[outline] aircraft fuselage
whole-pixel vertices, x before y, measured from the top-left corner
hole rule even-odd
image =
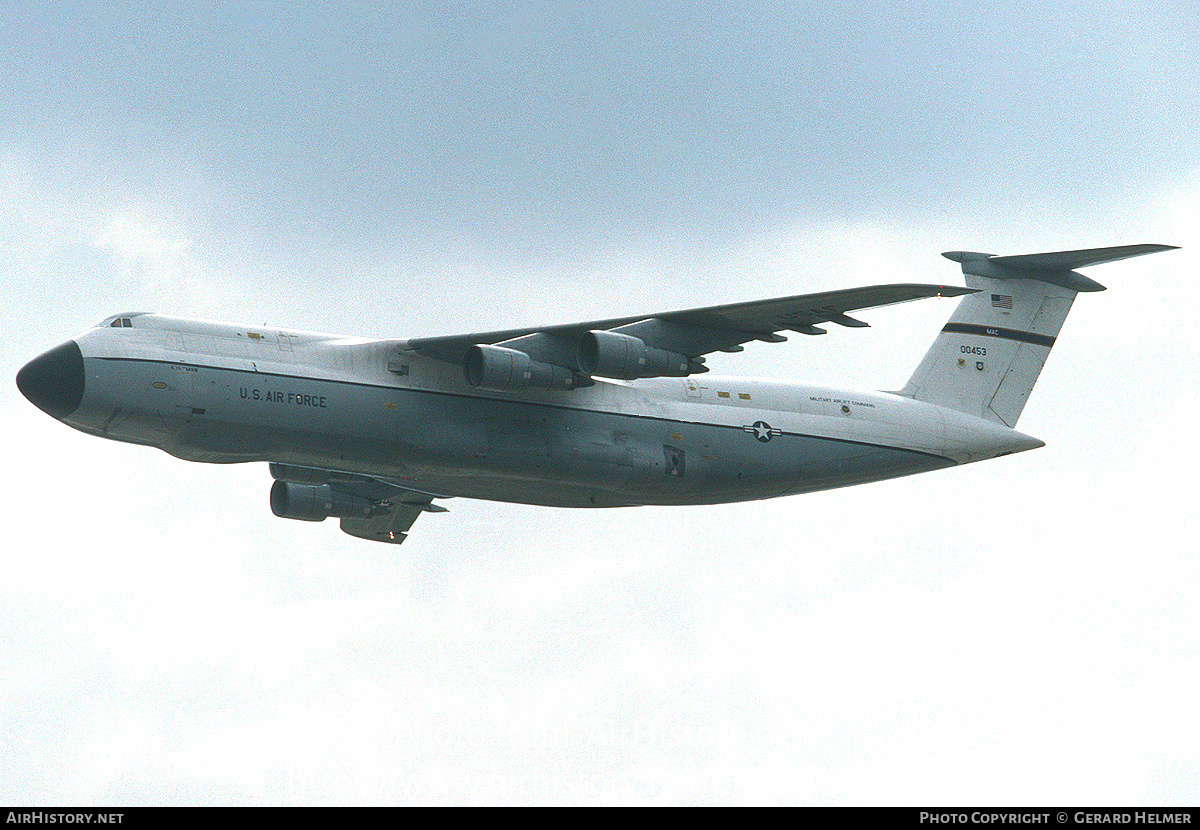
[[[597,380],[594,386],[569,390],[482,391],[466,384],[460,367],[404,349],[404,341],[379,341],[141,314],[128,327],[96,327],[75,338],[82,366],[81,393],[73,411],[51,412],[73,428],[116,440],[154,446],[183,459],[218,463],[269,461],[379,477],[423,493],[559,506],[619,506],[653,504],[704,504],[759,499],[845,486],[932,470],[1041,446],[1042,442],[994,422],[904,396],[708,374],[627,382]]]

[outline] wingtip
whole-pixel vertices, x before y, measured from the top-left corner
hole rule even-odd
[[[995,255],[981,252],[959,251],[948,251],[940,254],[946,258],[956,262],[962,262],[972,260],[988,259]]]
[[[976,289],[960,286],[948,286],[942,285],[937,287],[938,289],[936,296],[940,298],[961,297],[969,294],[978,293],[980,289]]]

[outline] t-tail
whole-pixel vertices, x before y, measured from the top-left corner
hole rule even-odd
[[[982,253],[954,251],[942,255],[961,264],[967,286],[978,291],[964,297],[910,379],[899,394],[964,412],[1014,428],[1078,292],[1102,291],[1105,287],[1072,269],[1173,249],[1173,245],[1144,244],[1014,256],[996,256]]]

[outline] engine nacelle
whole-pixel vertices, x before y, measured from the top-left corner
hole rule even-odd
[[[355,474],[338,472],[325,469],[276,462],[272,462],[268,465],[273,479],[298,484],[313,485],[330,484],[335,487],[340,484],[370,483],[372,479],[368,477]]]
[[[326,485],[312,486],[277,480],[272,486],[270,493],[271,508],[274,516],[307,521],[322,521],[330,516],[345,517],[369,517],[376,512],[374,504],[368,500]]]
[[[273,479],[299,484],[307,484],[318,485],[328,483],[333,474],[327,470],[316,468],[285,464],[276,462],[272,462],[268,465]]]
[[[576,379],[573,371],[564,367],[535,361],[527,353],[497,345],[480,344],[472,346],[468,351],[464,363],[464,377],[470,387],[505,391],[522,389],[529,387],[570,390],[576,386]]]
[[[703,370],[699,363],[683,355],[647,346],[640,338],[611,331],[592,330],[584,333],[580,340],[580,367],[583,374],[627,380],[656,377],[681,377]]]

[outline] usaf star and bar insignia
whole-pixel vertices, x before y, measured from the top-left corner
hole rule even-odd
[[[769,442],[771,438],[782,434],[781,430],[772,427],[764,421],[757,421],[750,425],[743,425],[742,430],[755,436],[756,440],[763,442]]]

